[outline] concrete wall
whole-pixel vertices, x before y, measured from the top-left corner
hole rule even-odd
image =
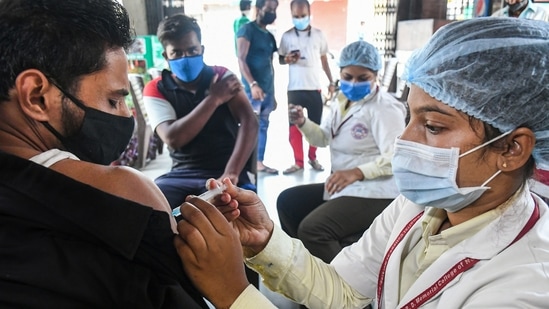
[[[384,21],[379,24],[374,21],[374,0],[348,0],[346,20],[347,27],[346,28],[346,44],[359,40],[359,32],[363,32],[365,41],[372,43],[374,39],[374,34],[380,27],[384,27],[386,22]],[[364,27],[360,25],[361,21],[364,21]]]
[[[136,35],[147,35],[147,23],[145,3],[146,0],[123,0],[123,5],[127,10],[129,14],[131,23],[133,28],[135,29]]]

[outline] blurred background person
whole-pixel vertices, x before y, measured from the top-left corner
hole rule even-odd
[[[238,31],[242,26],[250,21],[249,17],[251,9],[251,1],[249,0],[241,0],[239,3],[240,11],[241,15],[233,21],[233,28],[235,40],[235,52],[237,52],[237,35]]]
[[[307,110],[308,119],[317,124],[321,121],[323,106],[321,91],[323,87],[320,81],[320,70],[322,69],[329,81],[328,90],[330,97],[335,89],[327,57],[329,51],[327,41],[321,30],[310,26],[311,18],[310,5],[307,0],[292,0],[290,6],[294,27],[285,32],[282,36],[278,51],[280,64],[289,64],[288,103],[298,104]],[[284,174],[291,174],[302,170],[304,166],[303,136],[295,125],[290,124],[289,131],[289,139],[294,155],[294,164],[282,172]],[[308,150],[308,163],[314,170],[323,171],[323,166],[317,161],[315,146],[309,145]]]
[[[493,17],[510,17],[539,20],[549,21],[549,14],[540,6],[535,4],[530,0],[505,0],[506,6],[497,11],[492,14]]]
[[[277,52],[277,45],[274,36],[267,30],[267,26],[273,23],[276,19],[276,10],[278,6],[278,0],[256,0],[256,9],[257,15],[255,20],[244,25],[238,30],[237,37],[237,52],[238,60],[242,81],[244,85],[246,93],[252,105],[254,112],[259,116],[259,134],[257,142],[257,171],[261,173],[278,175],[278,170],[267,166],[263,163],[266,149],[268,126],[269,128],[269,117],[272,111],[276,109],[276,104],[274,82],[273,53]]]

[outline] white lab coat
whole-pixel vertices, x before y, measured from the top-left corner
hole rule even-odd
[[[513,204],[504,210],[503,214],[474,235],[443,253],[431,266],[427,267],[399,302],[399,275],[402,261],[407,254],[422,237],[421,218],[412,228],[395,250],[388,262],[382,299],[382,308],[399,308],[430,287],[459,261],[467,257],[481,259],[473,268],[459,275],[420,308],[549,308],[549,216],[547,205],[538,197],[525,190],[517,198]],[[331,263],[345,280],[363,295],[375,298],[380,265],[386,252],[407,223],[424,209],[399,196],[373,224],[358,242],[344,249]],[[540,217],[534,227],[515,243],[506,248],[520,232],[529,220],[534,209],[534,198],[539,205]]]
[[[341,92],[337,97],[338,103],[331,106],[330,114],[323,118],[320,127],[323,137],[311,139],[306,133],[307,140],[312,144],[319,147],[324,147],[329,145],[331,157],[331,167],[333,171],[352,169],[360,165],[386,157],[390,160],[393,154],[395,140],[404,131],[406,110],[404,105],[389,94],[381,90],[377,87],[375,92],[354,103],[344,116],[341,110],[348,100]],[[370,198],[394,198],[399,195],[398,189],[392,175],[361,181],[355,181],[330,197],[350,196]]]

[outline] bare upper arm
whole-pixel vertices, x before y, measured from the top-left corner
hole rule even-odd
[[[236,120],[240,123],[246,120],[256,119],[253,109],[246,94],[243,90],[240,90],[231,100],[227,102],[228,107],[231,113]]]
[[[328,59],[326,54],[324,54],[320,56],[321,61],[323,65],[328,65]]]
[[[168,138],[170,126],[174,121],[175,120],[169,120],[171,121],[167,121],[163,122],[156,126],[155,131],[164,143],[169,144],[169,142]]]
[[[138,171],[128,167],[116,166],[104,166],[82,161],[67,159],[58,162],[50,167],[52,169],[78,181],[89,185],[104,192],[150,207],[156,210],[171,213],[171,209],[166,199],[163,194],[154,182]],[[172,221],[172,226],[175,232],[175,221]]]
[[[243,37],[239,37],[237,40],[237,51],[238,59],[241,61],[245,62],[249,49],[250,45],[250,41]]]

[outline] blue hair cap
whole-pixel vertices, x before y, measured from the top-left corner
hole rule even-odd
[[[549,22],[503,17],[485,17],[450,23],[437,31],[425,46],[415,51],[410,58],[405,68],[402,78],[410,84],[418,87],[437,100],[505,132],[521,127],[528,127],[537,135],[533,156],[539,168],[549,169]]]
[[[339,66],[341,68],[352,65],[361,66],[376,72],[380,70],[382,66],[381,63],[381,59],[377,50],[374,46],[364,41],[356,41],[344,47],[340,55]]]

